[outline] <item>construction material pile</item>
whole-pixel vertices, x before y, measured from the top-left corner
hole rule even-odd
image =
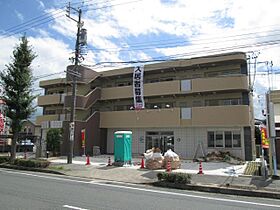
[[[168,161],[170,161],[171,167],[173,169],[177,169],[181,167],[181,163],[178,155],[171,150],[171,149],[167,151],[164,155],[164,157],[162,156],[161,151],[159,148],[154,148],[147,150],[144,154],[145,160],[146,158],[145,167],[148,169],[154,170],[157,169],[166,168],[167,166]]]
[[[170,162],[172,170],[173,169],[179,169],[181,166],[181,162],[179,156],[174,152],[170,149],[166,152],[165,151],[164,158],[163,167],[166,168],[168,163],[169,160]]]
[[[146,160],[145,167],[148,169],[154,170],[157,169],[161,169],[163,164],[163,159],[164,159],[159,148],[153,148],[148,150],[147,150],[145,154],[144,152],[144,156]]]
[[[227,162],[233,164],[242,164],[242,160],[241,159],[234,156],[230,154],[230,152],[226,151],[228,152],[218,151],[214,151],[212,152],[207,154],[206,159],[206,161],[222,161]]]

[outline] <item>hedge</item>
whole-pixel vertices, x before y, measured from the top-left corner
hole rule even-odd
[[[49,166],[50,162],[45,160],[41,160],[29,159],[15,159],[12,164],[14,165],[26,167],[37,168],[45,168]]]
[[[158,180],[160,181],[164,181],[172,183],[189,184],[191,183],[191,176],[190,174],[182,173],[171,173],[163,172],[159,172],[157,175]]]
[[[5,163],[10,161],[10,157],[6,156],[0,156],[0,164],[3,163]]]

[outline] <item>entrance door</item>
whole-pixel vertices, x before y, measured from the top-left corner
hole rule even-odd
[[[160,148],[163,153],[167,151],[168,149],[172,149],[174,152],[174,132],[172,131],[164,131],[158,132],[148,131],[150,132],[146,132],[146,150],[153,148],[151,147]]]

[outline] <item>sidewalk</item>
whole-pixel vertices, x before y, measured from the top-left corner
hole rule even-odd
[[[174,172],[183,172],[192,174],[192,186],[202,186],[210,188],[227,188],[243,190],[248,190],[253,193],[255,191],[273,193],[273,194],[278,193],[280,198],[280,180],[274,180],[270,179],[264,180],[260,177],[250,176],[242,176],[245,166],[243,165],[234,166],[223,162],[207,162],[203,163],[203,171],[204,175],[199,175],[197,174],[199,166],[198,163],[194,163],[190,161],[183,160],[181,169],[174,170]],[[73,164],[66,164],[66,158],[51,159],[51,167],[56,168],[62,167],[61,173],[62,172],[67,175],[72,176],[104,180],[140,184],[149,184],[157,181],[157,173],[164,170],[154,170],[140,169],[140,165],[141,159],[137,158],[133,159],[134,165],[127,167],[123,167],[107,166],[108,155],[104,156],[90,157],[91,165],[85,165],[86,161],[86,157],[75,157],[73,160]],[[112,161],[114,156],[110,156]]]

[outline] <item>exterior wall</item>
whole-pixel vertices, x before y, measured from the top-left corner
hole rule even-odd
[[[274,105],[274,112],[275,122],[276,136],[275,143],[276,153],[277,165],[279,169],[280,167],[280,90],[275,90],[271,92],[270,97],[270,98]]]
[[[140,127],[163,127],[196,126],[232,126],[236,125],[241,126],[246,126],[250,125],[249,112],[249,107],[244,105],[238,106],[224,106],[202,107],[195,107],[191,108],[192,112],[191,115],[191,119],[185,120],[181,119],[181,108],[163,109],[150,109],[139,111],[121,111],[105,112],[101,112],[101,116],[100,127],[105,128],[112,128],[116,127],[125,128],[129,125],[131,128]]]
[[[243,128],[231,127],[232,128],[226,127],[215,127],[207,128],[203,127],[200,128],[196,127],[192,128],[136,128],[130,129],[128,128],[108,129],[107,136],[107,153],[114,154],[114,132],[122,130],[132,131],[132,154],[137,155],[144,153],[146,149],[150,149],[145,147],[146,136],[146,131],[174,131],[174,150],[181,158],[188,159],[193,159],[196,149],[201,141],[205,155],[209,152],[218,151],[216,150],[223,151],[229,151],[233,155],[242,159],[245,159],[244,140],[244,132]],[[241,131],[241,148],[207,148],[207,131],[211,131],[215,130],[218,131],[235,130],[238,129]],[[198,157],[202,155],[200,148],[199,147],[197,155]]]

